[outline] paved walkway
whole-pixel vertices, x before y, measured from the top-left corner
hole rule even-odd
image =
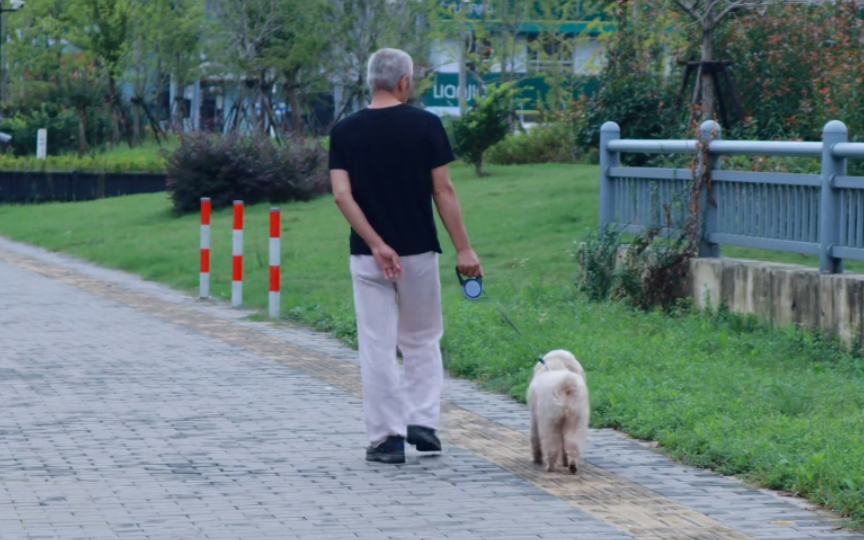
[[[449,381],[445,411],[445,454],[437,459],[410,455],[408,464],[396,467],[367,464],[363,459],[364,442],[359,377],[355,354],[327,337],[301,329],[241,321],[245,313],[198,301],[136,278],[0,239],[0,504],[0,540],[149,538],[154,540],[223,539],[521,539],[779,539],[828,538],[864,540],[837,528],[828,516],[810,511],[799,501],[748,488],[737,481],[675,464],[647,447],[611,431],[593,431],[586,467],[577,477],[545,474],[529,464],[526,409],[506,398],[482,393],[465,381]]]

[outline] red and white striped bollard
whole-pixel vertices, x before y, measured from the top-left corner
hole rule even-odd
[[[244,239],[243,234],[244,212],[244,206],[243,201],[234,201],[233,254],[233,269],[232,292],[232,306],[239,307],[242,305],[243,297],[243,249]]]
[[[200,255],[201,261],[199,291],[199,298],[206,299],[210,297],[210,265],[211,253],[210,249],[211,241],[211,218],[212,208],[210,198],[204,197],[201,200],[201,212]]]
[[[269,250],[270,272],[269,307],[269,314],[271,318],[278,319],[280,315],[281,291],[281,211],[277,208],[271,208],[270,215],[270,231]]]

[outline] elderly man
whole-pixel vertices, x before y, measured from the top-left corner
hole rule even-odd
[[[373,54],[368,63],[368,83],[374,95],[370,106],[341,121],[331,132],[329,165],[335,200],[351,227],[350,266],[353,282],[367,432],[370,443],[366,453],[366,460],[387,463],[405,463],[404,440],[422,452],[441,451],[441,444],[436,432],[439,426],[443,369],[439,345],[443,330],[439,269],[440,248],[432,207],[433,201],[458,253],[458,270],[468,277],[482,276],[482,269],[465,230],[458,201],[446,166],[455,159],[441,120],[431,113],[406,105],[412,87],[413,61],[407,53],[394,49],[383,49]],[[403,355],[404,376],[400,376],[397,347]]]

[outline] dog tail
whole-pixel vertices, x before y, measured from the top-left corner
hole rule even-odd
[[[558,383],[555,394],[566,405],[575,404],[577,400],[581,399],[585,390],[585,385],[583,380],[577,374],[568,373],[567,376],[562,377]]]

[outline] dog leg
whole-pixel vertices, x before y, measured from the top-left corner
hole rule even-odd
[[[577,465],[576,464],[578,457],[578,449],[574,450],[577,447],[570,441],[568,441],[567,425],[565,424],[563,427],[561,439],[562,457],[562,464],[564,468],[569,468],[570,472],[575,474]]]
[[[558,459],[558,451],[550,451],[547,455],[548,465],[547,463],[546,472],[550,472],[550,473],[555,471],[555,465]]]
[[[556,464],[558,461],[563,449],[560,443],[560,436],[553,436],[546,438],[543,443],[543,447],[545,448],[547,460],[547,472],[554,472]]]
[[[568,467],[571,474],[576,474],[578,468],[577,464],[581,456],[580,445],[580,438],[578,434],[569,429],[570,426],[565,426],[565,430],[562,439],[564,451],[569,458],[569,464],[565,462],[565,467]]]
[[[533,464],[542,465],[543,461],[542,447],[541,445],[539,431],[536,419],[532,418],[530,425],[530,440],[532,452]]]

